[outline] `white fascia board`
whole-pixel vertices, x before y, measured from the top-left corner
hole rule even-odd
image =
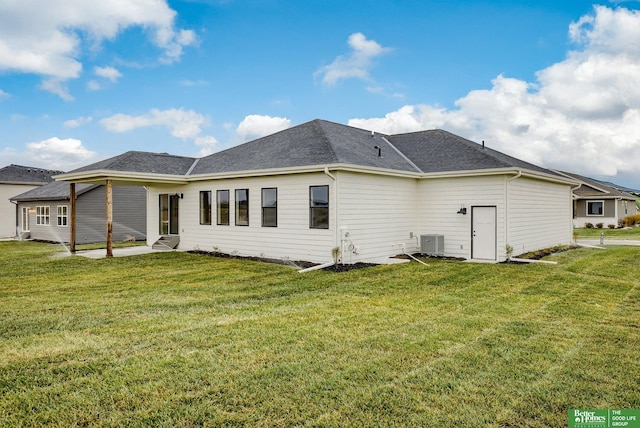
[[[299,174],[308,173],[324,173],[325,169],[332,171],[345,171],[385,175],[398,176],[412,178],[419,178],[419,174],[414,172],[370,167],[357,166],[346,164],[328,164],[326,165],[319,165],[271,169],[238,171],[210,174],[204,174],[192,175],[188,177],[188,181],[199,181],[254,177],[281,175]]]
[[[579,183],[576,180],[529,170],[516,168],[495,168],[493,169],[476,170],[454,171],[421,174],[421,178],[429,179],[442,178],[455,178],[480,176],[503,175],[516,175],[521,174],[522,177],[569,185],[575,185]]]
[[[79,183],[85,183],[104,184],[108,178],[115,183],[125,184],[160,184],[183,185],[188,183],[187,177],[183,176],[162,174],[144,173],[121,171],[95,170],[93,171],[86,171],[75,173],[66,173],[53,176],[56,181],[65,181]]]

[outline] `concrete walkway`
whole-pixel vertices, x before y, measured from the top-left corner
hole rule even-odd
[[[160,252],[165,252],[168,250],[155,250],[148,246],[131,246],[133,247],[116,248],[112,249],[113,257],[122,257],[140,255],[153,253]],[[106,258],[106,249],[97,249],[95,250],[91,250],[77,251],[74,255],[93,259],[99,259]]]
[[[592,246],[609,245],[621,245],[636,246],[640,246],[640,240],[636,240],[608,239],[605,238],[602,245],[600,242],[600,239],[582,239],[576,240],[577,244],[592,245]]]

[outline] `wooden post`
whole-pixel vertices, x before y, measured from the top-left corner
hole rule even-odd
[[[76,242],[76,190],[75,183],[71,182],[69,195],[70,201],[70,218],[71,216],[70,225],[70,253],[75,254],[76,250],[75,246]]]
[[[107,248],[106,257],[113,257],[112,242],[113,215],[112,210],[112,183],[111,179],[106,179],[106,223],[107,229],[106,240]]]

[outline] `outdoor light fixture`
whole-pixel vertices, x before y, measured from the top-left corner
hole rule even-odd
[[[457,211],[457,215],[458,214],[466,215],[467,213],[467,208],[463,205],[461,205],[461,208]]]
[[[181,193],[177,193],[174,195],[176,198],[183,199],[183,194]]]

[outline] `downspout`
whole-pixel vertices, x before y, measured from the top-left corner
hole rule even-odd
[[[513,181],[521,177],[522,175],[522,170],[518,170],[515,176],[511,177],[506,180],[505,191],[505,249],[506,245],[510,245],[509,242],[509,229],[510,231],[509,214],[509,184]]]
[[[335,215],[334,222],[335,233],[334,238],[334,248],[340,246],[338,245],[339,239],[339,235],[340,231],[338,226],[338,184],[336,176],[330,173],[329,168],[325,165],[324,171],[325,175],[326,175],[333,180],[335,184],[334,187],[334,211]],[[342,251],[342,248],[339,249]]]

